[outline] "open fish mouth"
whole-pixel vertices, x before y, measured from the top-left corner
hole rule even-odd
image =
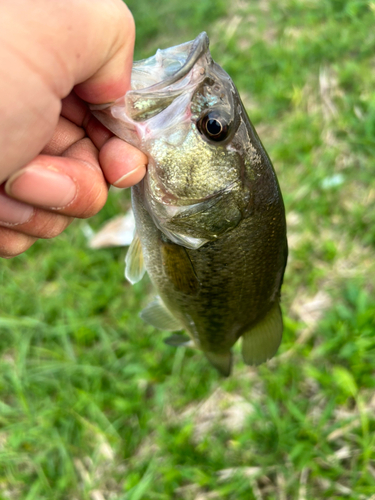
[[[166,123],[173,127],[178,121],[185,121],[188,117],[185,112],[188,108],[192,96],[205,77],[207,68],[213,63],[209,50],[209,39],[206,33],[202,32],[194,40],[170,48],[157,50],[156,54],[146,59],[134,62],[131,77],[131,89],[123,97],[112,103],[90,106],[91,110],[96,117],[116,135],[139,148],[139,137],[149,130],[165,129]],[[170,107],[170,113],[162,114],[165,109]],[[160,114],[160,120],[149,121]],[[113,123],[113,118],[117,119],[120,123]]]
[[[209,49],[209,39],[206,32],[202,32],[193,40],[171,48],[157,50],[155,55],[143,60],[134,62],[131,77],[131,89],[122,97],[115,102],[90,106],[91,111],[109,130],[134,146],[139,147],[143,141],[160,134],[165,134],[166,128],[170,130],[183,124],[189,124],[190,108],[190,102],[197,88],[206,77],[207,71],[213,62]]]
[[[202,55],[208,51],[209,45],[209,39],[206,33],[203,32],[197,36],[195,40],[177,46],[162,50],[159,49],[154,56],[134,63],[132,75],[132,89],[145,93],[161,90],[174,84],[185,77],[190,72]],[[156,84],[155,79],[160,79]]]
[[[212,61],[209,51],[209,40],[206,33],[202,32],[195,40],[177,46],[162,50],[158,50],[155,55],[147,59],[135,62],[133,66],[131,83],[132,89],[126,94],[125,99],[126,115],[136,122],[142,122],[151,118],[167,107],[182,94],[186,95],[184,100],[190,99],[191,95],[206,73],[205,69]]]

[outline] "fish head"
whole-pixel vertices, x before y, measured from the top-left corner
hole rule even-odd
[[[235,227],[251,212],[254,202],[254,184],[265,170],[273,169],[268,157],[248,118],[237,90],[229,75],[213,60],[209,51],[209,41],[206,33],[201,33],[194,41],[164,50],[158,50],[153,57],[134,63],[132,74],[132,88],[124,97],[109,105],[93,106],[93,113],[115,134],[148,154],[149,162],[146,176],[138,188],[142,190],[145,205],[157,227],[171,240],[188,248],[198,248],[209,241],[213,241]]]

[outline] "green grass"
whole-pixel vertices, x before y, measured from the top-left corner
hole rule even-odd
[[[130,0],[138,28],[136,58],[152,55],[156,50],[192,39],[202,30],[209,32],[213,57],[231,74],[276,168],[287,210],[290,254],[283,290],[285,336],[277,358],[255,370],[244,366],[237,350],[233,376],[226,380],[219,377],[199,352],[168,347],[162,342],[163,334],[144,324],[137,314],[154,294],[147,278],[133,287],[123,280],[125,249],[90,251],[83,234],[84,222],[75,222],[59,239],[37,242],[26,254],[0,264],[0,500],[126,500],[211,499],[258,500],[375,499],[375,290],[375,159],[375,2],[352,0],[293,0],[225,1]],[[129,193],[113,192],[104,210],[89,223],[93,228],[129,207]]]

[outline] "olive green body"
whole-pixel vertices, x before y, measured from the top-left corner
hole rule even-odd
[[[161,300],[151,303],[142,313],[143,319],[158,328],[173,330],[185,329],[196,345],[222,374],[229,375],[231,367],[231,346],[242,336],[242,351],[245,364],[258,364],[272,357],[280,344],[283,326],[279,303],[282,280],[287,258],[286,226],[283,200],[271,162],[247,115],[237,90],[229,75],[213,61],[209,51],[207,34],[201,33],[194,41],[158,52],[155,56],[133,65],[132,90],[116,103],[95,110],[95,116],[117,135],[145,152],[149,160],[146,178],[131,190],[136,223],[136,235],[127,256],[126,276],[132,284],[143,277],[143,262]]]
[[[196,249],[189,249],[173,243],[156,227],[144,204],[142,183],[132,188],[133,209],[135,214],[137,230],[142,246],[146,269],[158,293],[169,310],[179,319],[196,343],[203,351],[218,352],[227,352],[241,335],[260,320],[280,298],[280,289],[287,257],[286,227],[283,202],[275,174],[267,155],[264,162],[258,166],[260,173],[251,183],[251,190],[253,194],[251,211],[237,226],[224,234],[215,241],[211,241]],[[250,125],[253,138],[261,148],[260,142]]]

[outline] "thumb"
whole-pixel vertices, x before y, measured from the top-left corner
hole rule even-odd
[[[90,103],[103,103],[112,101],[124,95],[129,88],[135,35],[134,21],[129,10],[121,0],[32,0],[12,0],[12,2],[0,2],[0,43],[0,57],[3,67],[9,68],[0,81],[0,109],[3,119],[0,123],[0,147],[2,154],[0,161],[0,183],[12,173],[27,164],[40,153],[52,137],[60,115],[61,101],[75,88],[78,95]]]
[[[103,2],[89,2],[91,9],[95,5],[96,12],[92,12],[96,23],[100,25],[91,46],[91,50],[88,49],[86,40],[87,52],[88,56],[84,63],[84,67],[78,63],[76,79],[85,81],[75,86],[75,92],[84,100],[91,103],[104,103],[113,101],[122,96],[130,89],[130,84],[135,36],[135,29],[134,20],[131,13],[122,0],[107,0],[107,17],[104,29],[103,24]],[[102,57],[98,57],[99,49]],[[93,47],[97,44],[97,50]]]

